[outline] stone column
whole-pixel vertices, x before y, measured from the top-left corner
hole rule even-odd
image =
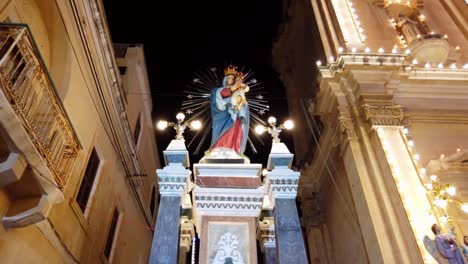
[[[276,254],[277,262],[281,264],[292,263],[308,263],[301,227],[295,201],[297,190],[298,182],[300,174],[290,169],[293,157],[287,148],[283,143],[273,143],[272,150],[270,154],[267,167],[269,171],[268,176],[270,183],[270,197],[273,197],[275,209],[274,209],[276,241]]]
[[[187,253],[191,250],[192,240],[195,235],[195,230],[194,226],[186,216],[183,216],[180,221],[181,225],[180,232],[180,243],[179,247],[180,247],[178,264],[185,264],[187,260]]]
[[[342,157],[355,207],[368,261],[372,263],[381,262],[410,263],[423,263],[422,255],[426,255],[424,247],[416,242],[416,236],[421,237],[431,229],[429,225],[425,233],[416,233],[412,230],[404,204],[412,201],[401,199],[398,185],[405,185],[410,182],[415,182],[419,181],[411,158],[402,138],[398,136],[406,121],[401,108],[385,98],[378,100],[371,98],[367,99],[363,97],[352,110],[345,107],[339,107],[340,113],[339,121],[342,131],[340,141]],[[427,219],[423,219],[429,213],[429,206],[420,200],[425,196],[416,185],[410,184],[414,187],[411,191],[417,199],[417,211],[426,213],[416,220],[421,221],[420,227],[424,228]],[[389,140],[384,140],[376,133],[377,129],[384,131]],[[403,175],[399,183],[394,173],[398,171]],[[381,146],[388,144],[392,145],[388,151]],[[388,154],[394,150],[394,156],[389,158]]]
[[[183,140],[172,140],[167,149],[163,152],[166,165],[163,169],[157,170],[160,194],[161,199],[159,206],[157,219],[149,261],[150,264],[161,264],[178,263],[178,258],[180,225],[181,197],[185,192],[187,180],[190,180],[190,170],[186,169],[189,165],[189,157]]]
[[[261,249],[264,255],[264,264],[277,264],[276,251],[276,245],[275,232],[274,217],[265,217],[259,224],[257,236],[260,243]]]

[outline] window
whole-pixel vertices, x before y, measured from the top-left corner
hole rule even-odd
[[[124,76],[126,73],[126,71],[127,67],[123,66],[118,66],[118,67],[120,74],[120,75]]]
[[[134,141],[135,145],[137,145],[139,138],[139,137],[141,130],[141,122],[140,117],[141,115],[139,114],[137,119],[134,131]]]
[[[153,185],[151,196],[150,204],[150,208],[152,216],[154,216],[155,202],[155,188]]]
[[[104,253],[108,261],[111,254],[113,244],[115,236],[117,225],[119,218],[119,212],[117,208],[115,208],[113,214],[107,238]]]
[[[89,159],[86,169],[76,200],[84,214],[89,199],[92,188],[93,187],[97,172],[100,162],[99,156],[97,154],[96,150],[93,148],[92,152]]]

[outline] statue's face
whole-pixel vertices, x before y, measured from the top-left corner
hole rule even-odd
[[[235,80],[236,83],[242,83],[242,78],[238,77],[236,77]]]
[[[464,240],[465,245],[468,245],[468,236],[466,236],[465,235]]]
[[[233,85],[234,81],[234,75],[227,75],[226,78],[226,84],[229,85]]]

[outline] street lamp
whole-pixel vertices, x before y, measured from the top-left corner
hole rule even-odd
[[[254,131],[258,134],[263,134],[266,130],[271,135],[273,139],[273,143],[280,143],[279,135],[282,130],[285,129],[290,130],[294,127],[294,123],[290,120],[285,121],[284,123],[277,127],[276,124],[276,118],[272,116],[268,118],[268,120],[269,126],[257,125]]]
[[[158,129],[161,130],[165,130],[168,126],[170,127],[174,127],[174,128],[176,132],[176,137],[174,137],[178,140],[184,140],[184,139],[183,135],[184,131],[187,127],[192,130],[198,130],[202,127],[202,123],[198,120],[194,120],[190,122],[186,121],[184,123],[185,117],[184,113],[179,113],[176,115],[177,123],[172,122],[168,122],[164,120],[160,120],[157,125]]]

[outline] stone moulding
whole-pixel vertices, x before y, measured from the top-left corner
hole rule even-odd
[[[381,105],[377,106],[363,103],[362,107],[363,113],[366,120],[373,126],[404,126],[404,117],[402,107],[399,105]]]

